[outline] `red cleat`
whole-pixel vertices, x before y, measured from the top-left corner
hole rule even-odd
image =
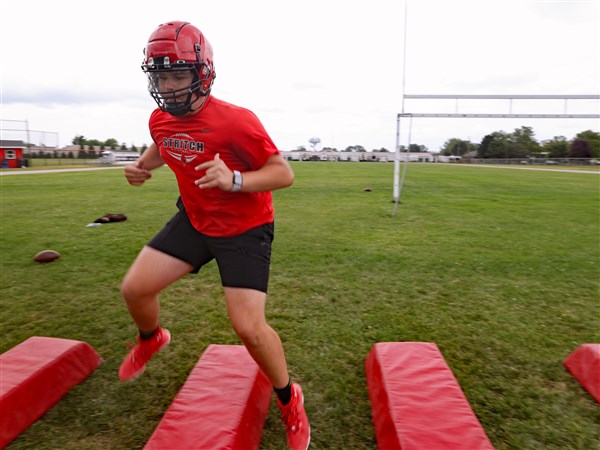
[[[135,379],[143,373],[146,363],[151,359],[153,355],[161,350],[170,343],[170,334],[168,330],[159,327],[151,339],[143,340],[138,335],[138,343],[129,353],[125,358],[119,370],[119,378],[123,381],[129,381]]]
[[[288,447],[294,450],[306,450],[310,442],[310,427],[305,409],[303,404],[304,400],[301,388],[297,383],[292,383],[292,396],[290,402],[285,406],[280,403],[278,398],[278,405],[282,412],[282,422],[286,427]]]

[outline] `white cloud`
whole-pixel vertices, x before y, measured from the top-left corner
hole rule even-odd
[[[2,47],[2,119],[28,119],[30,127],[59,133],[61,145],[67,144],[77,134],[100,139],[112,137],[126,143],[148,144],[147,118],[155,105],[146,92],[146,79],[139,68],[146,39],[158,24],[168,20],[188,20],[202,29],[214,47],[217,74],[214,95],[255,111],[281,149],[293,149],[317,134],[325,145],[341,148],[357,144],[368,148],[394,148],[396,115],[402,106],[404,2],[388,0],[238,1],[231,0],[158,2],[68,1],[3,0]],[[457,93],[600,94],[600,6],[598,2],[470,1],[409,1],[405,85],[407,93]],[[414,120],[412,140],[436,150],[448,137],[470,138],[477,142],[488,132],[502,129],[510,131],[526,122],[447,120]],[[540,138],[598,128],[598,121],[537,121],[532,125]]]

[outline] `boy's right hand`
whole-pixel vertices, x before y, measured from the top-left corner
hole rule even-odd
[[[125,166],[124,170],[124,174],[129,184],[134,186],[138,186],[142,185],[145,181],[151,178],[152,176],[151,172],[143,167],[144,165],[143,161],[139,160],[133,164]]]

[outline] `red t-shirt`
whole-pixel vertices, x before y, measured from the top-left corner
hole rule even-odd
[[[274,221],[274,215],[271,192],[226,192],[218,188],[201,189],[193,183],[204,175],[204,171],[196,171],[195,167],[202,163],[214,159],[217,152],[230,170],[253,171],[262,167],[271,156],[280,153],[259,120],[251,111],[225,102],[209,96],[200,112],[190,116],[176,117],[157,109],[151,115],[149,122],[150,133],[160,152],[162,159],[172,170],[176,176],[183,204],[193,226],[200,232],[210,236],[225,237],[238,235],[250,229]]]

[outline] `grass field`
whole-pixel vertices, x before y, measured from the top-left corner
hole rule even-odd
[[[268,314],[270,323],[282,336],[292,376],[303,385],[313,432],[311,449],[376,449],[363,363],[374,342],[420,341],[437,343],[496,449],[591,449],[600,447],[600,408],[561,364],[582,343],[600,343],[599,265],[600,261],[599,175],[417,164],[410,165],[396,217],[392,217],[392,164],[360,163],[295,163],[296,184],[274,194],[277,213]],[[119,283],[140,248],[172,215],[177,194],[173,175],[161,168],[143,188],[128,187],[120,170],[1,177],[1,352],[35,334],[87,341],[106,362],[12,443],[9,449],[141,449],[205,348],[211,343],[240,344],[227,321],[216,267],[212,263],[198,275],[185,277],[162,294],[162,323],[173,333],[172,345],[153,360],[145,374],[135,383],[119,383],[117,369],[126,352],[125,342],[134,339],[136,330],[119,295]],[[285,435],[273,400],[264,432],[261,449],[285,449]],[[63,254],[55,264],[37,265],[32,260],[33,254],[49,247]],[[127,222],[85,227],[106,212],[127,214]]]

